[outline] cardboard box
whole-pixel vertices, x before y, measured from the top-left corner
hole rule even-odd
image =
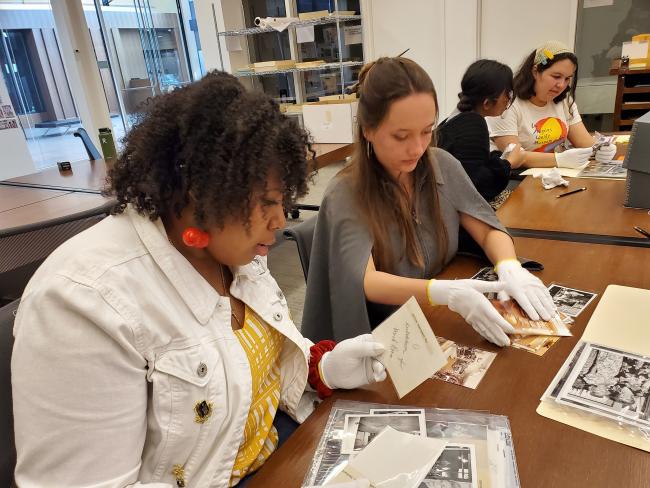
[[[354,141],[357,123],[356,118],[358,103],[357,99],[345,99],[341,100],[329,100],[321,102],[317,102],[307,103],[303,105],[303,118],[304,126],[310,133],[316,143],[351,143]]]

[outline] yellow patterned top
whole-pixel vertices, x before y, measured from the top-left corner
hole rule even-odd
[[[245,476],[259,469],[278,445],[278,434],[273,424],[280,397],[280,375],[279,362],[284,336],[268,325],[252,310],[246,307],[244,326],[234,332],[248,357],[252,378],[252,400],[248,418],[244,430],[244,437],[235,460],[230,482],[230,487],[234,486]]]

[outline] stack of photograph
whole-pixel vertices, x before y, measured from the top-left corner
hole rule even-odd
[[[580,340],[542,397],[542,402],[554,402],[562,406],[609,423],[613,422],[633,436],[638,435],[646,438],[650,438],[650,358]]]
[[[303,486],[324,486],[337,475],[353,457],[372,441],[387,425],[401,432],[446,440],[447,446],[418,488],[439,488],[446,487],[469,488],[516,488],[520,486],[510,427],[507,417],[476,411],[412,407],[338,400],[333,407],[324,432],[321,438],[310,469],[305,478]]]

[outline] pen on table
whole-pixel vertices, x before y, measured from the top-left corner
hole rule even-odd
[[[643,235],[647,238],[650,239],[650,233],[642,228],[638,227],[639,226],[634,226],[634,230]]]
[[[584,187],[581,187],[581,188],[560,194],[555,197],[558,198],[566,196],[583,191],[584,191],[588,188]]]

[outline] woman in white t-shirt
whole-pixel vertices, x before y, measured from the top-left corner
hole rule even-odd
[[[499,117],[487,117],[491,139],[498,149],[502,151],[511,143],[520,144],[525,153],[523,167],[579,167],[588,161],[592,154],[592,147],[596,141],[588,132],[583,124],[574,100],[577,81],[576,74],[578,64],[577,57],[564,45],[557,41],[550,41],[534,51],[525,59],[514,78],[514,87],[515,102]],[[613,158],[617,149],[612,143],[597,149],[595,156],[598,161],[607,161]],[[568,142],[574,148],[563,150],[568,146]]]

